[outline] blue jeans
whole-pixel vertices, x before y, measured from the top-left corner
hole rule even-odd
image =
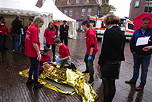
[[[0,33],[0,52],[4,51],[4,35],[1,35]]]
[[[141,80],[140,86],[144,87],[146,83],[147,74],[149,65],[150,63],[151,55],[145,56],[141,55],[133,54],[134,64],[133,68],[134,68],[132,80],[137,81],[137,80],[139,76],[139,70],[141,66],[141,76],[140,80]]]
[[[39,71],[38,73],[39,60],[38,62],[37,57],[30,57],[30,64],[31,62],[29,73],[29,78],[27,79],[32,79],[32,74],[33,76],[35,81],[38,81]]]
[[[19,35],[13,36],[13,50],[18,51],[20,50],[21,40],[21,34],[17,34]]]

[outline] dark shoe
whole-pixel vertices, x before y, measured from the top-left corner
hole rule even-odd
[[[136,84],[136,81],[132,80],[128,80],[130,81],[125,81],[126,84]]]
[[[92,77],[90,77],[89,81],[87,82],[91,84],[92,82],[93,84],[94,78]]]
[[[137,91],[143,91],[144,89],[144,87],[139,85],[139,86],[134,89]]]
[[[89,73],[89,71],[83,71],[85,72],[81,72],[84,73]]]
[[[35,83],[34,82],[34,80],[30,79],[28,79],[26,83],[27,85]]]
[[[38,89],[43,87],[43,84],[38,83],[40,82],[35,82],[37,83],[34,83],[34,85],[33,89]]]

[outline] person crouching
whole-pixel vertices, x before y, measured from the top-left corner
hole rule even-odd
[[[43,68],[43,63],[46,62],[51,61],[50,53],[50,49],[46,47],[42,53],[40,54],[42,55],[40,60],[39,71],[39,75],[41,75],[41,73],[42,73],[44,69]]]
[[[61,68],[71,68],[71,60],[69,48],[64,44],[62,43],[60,39],[55,39],[54,41],[55,45],[59,47],[59,58],[56,59],[56,62],[61,64]]]

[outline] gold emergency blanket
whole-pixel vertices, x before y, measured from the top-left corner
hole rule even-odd
[[[79,71],[74,71],[70,69],[56,67],[52,66],[47,64],[48,65],[44,65],[44,70],[42,74],[39,79],[39,81],[41,84],[45,84],[43,85],[48,88],[62,93],[69,94],[73,95],[76,91],[77,95],[78,93],[82,98],[83,102],[94,102],[96,100],[97,96],[96,92],[95,92],[90,84],[86,82],[85,78],[84,80],[84,75]],[[75,92],[65,91],[63,90],[62,90],[54,85],[49,83],[43,79],[46,79],[47,78],[54,81],[58,83],[65,84],[72,86],[74,88]],[[28,77],[28,69],[25,70],[19,73],[21,75],[25,77]]]

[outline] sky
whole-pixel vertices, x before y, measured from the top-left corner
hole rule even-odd
[[[127,18],[129,15],[130,4],[131,0],[109,0],[110,5],[113,5],[116,9],[117,10],[113,13],[116,14],[118,16],[122,17],[126,16]]]

